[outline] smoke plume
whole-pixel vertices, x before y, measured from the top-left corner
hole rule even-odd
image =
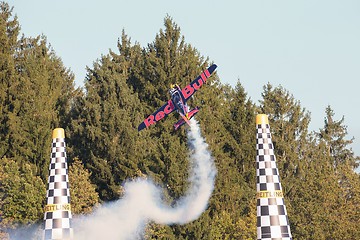
[[[125,194],[123,198],[115,202],[103,205],[92,214],[86,217],[74,219],[74,237],[79,240],[116,239],[142,239],[144,234],[145,226],[150,220],[160,224],[185,224],[197,219],[206,208],[214,187],[214,183],[216,172],[213,160],[209,151],[207,144],[201,135],[199,125],[193,118],[190,122],[190,130],[187,132],[190,151],[189,187],[187,193],[172,206],[170,206],[163,201],[163,189],[150,180],[146,179],[136,179],[125,184]]]

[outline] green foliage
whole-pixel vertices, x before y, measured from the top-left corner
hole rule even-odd
[[[352,170],[357,158],[346,146],[352,142],[344,140],[346,127],[342,125],[344,119],[337,121],[332,120],[333,112],[329,106],[326,111],[327,115],[324,129],[319,133],[309,134],[307,129],[310,117],[290,93],[281,87],[273,88],[269,83],[264,89],[262,104],[260,108],[269,114],[276,156],[283,187],[291,225],[291,229],[294,239],[309,239],[309,237],[316,239],[353,239],[357,231],[345,231],[341,229],[353,227],[348,218],[352,218],[357,213],[344,214],[344,209],[349,209],[346,194],[349,194],[352,204],[351,208],[357,206],[360,202],[354,199],[355,194],[349,180],[351,177],[357,184],[358,175]],[[346,222],[349,226],[342,225]]]
[[[8,132],[9,132],[9,118],[8,113],[12,110],[11,97],[9,93],[12,87],[14,87],[15,69],[15,65],[13,56],[16,48],[17,36],[19,32],[19,25],[17,19],[12,17],[12,10],[7,3],[1,1],[0,6],[0,47],[1,45],[0,52],[0,110],[0,128],[1,132],[0,139],[0,158],[3,158],[7,153],[10,144]]]
[[[141,110],[141,105],[131,87],[128,86],[126,82],[129,76],[129,70],[132,66],[132,62],[128,60],[136,52],[119,43],[119,47],[121,51],[119,56],[112,52],[94,64],[94,69],[88,69],[88,76],[85,84],[86,90],[86,95],[75,99],[75,106],[72,110],[72,118],[69,126],[70,136],[70,145],[73,149],[73,154],[69,156],[78,156],[85,164],[86,168],[90,170],[91,174],[91,179],[97,186],[97,190],[102,200],[110,200],[117,199],[121,194],[121,190],[120,185],[124,180],[135,176],[138,168],[139,160],[138,155],[143,152],[142,146],[144,143],[137,136],[136,124],[141,119],[138,114]],[[121,43],[127,45],[127,40],[124,34]]]
[[[148,224],[145,233],[145,239],[164,239],[173,240],[177,239],[174,234],[172,230],[169,226],[156,224],[152,222]]]
[[[9,137],[10,146],[6,155],[18,159],[23,159],[34,164],[37,168],[36,173],[41,175],[45,180],[48,173],[46,163],[49,155],[48,148],[51,140],[49,135],[49,131],[54,128],[59,126],[65,113],[69,111],[70,98],[73,90],[73,76],[63,67],[61,61],[46,47],[46,38],[40,37],[33,39],[22,37],[19,42],[21,51],[17,54],[16,63],[16,68],[18,75],[16,82],[17,88],[10,92],[12,96],[11,104],[13,105],[12,111],[8,113],[9,119]]]
[[[74,89],[74,76],[49,47],[45,35],[32,38],[18,36],[20,27],[8,4],[1,2],[0,7],[0,211],[1,236],[8,236],[2,229],[32,224],[42,219],[42,207],[45,200],[45,182],[48,172],[47,167],[52,128],[63,126],[66,131],[72,206],[74,214],[89,213],[98,202],[119,199],[123,193],[122,183],[127,179],[146,176],[168,189],[165,200],[171,203],[183,195],[188,187],[188,152],[185,126],[174,132],[172,126],[179,116],[174,114],[138,134],[137,127],[144,118],[166,102],[169,97],[167,90],[170,85],[176,83],[184,87],[210,64],[210,60],[204,57],[192,46],[186,43],[179,27],[169,15],[164,18],[164,25],[153,41],[143,48],[138,43],[132,44],[124,30],[118,42],[117,50],[101,56],[87,71],[84,89]],[[215,73],[202,88],[188,103],[191,107],[200,106],[200,112],[196,116],[213,156],[217,169],[215,188],[207,209],[199,219],[184,225],[165,226],[154,223],[148,224],[145,239],[256,239],[255,164],[255,114],[268,113],[277,161],[294,239],[359,239],[360,177],[354,170],[360,160],[349,147],[354,139],[347,140],[347,129],[344,125],[344,118],[338,121],[334,120],[334,113],[330,106],[325,111],[325,126],[318,132],[309,133],[310,115],[288,91],[280,86],[265,85],[259,106],[252,102],[239,80],[235,88],[223,84]]]
[[[335,168],[341,164],[347,164],[351,165],[355,169],[359,164],[360,157],[355,157],[353,152],[348,146],[353,143],[353,139],[347,140],[345,138],[347,135],[347,128],[344,124],[344,116],[341,120],[337,121],[333,119],[335,114],[331,107],[327,105],[326,112],[325,110],[326,116],[324,122],[324,128],[320,130],[318,135],[321,142],[321,144],[325,144],[327,150],[323,153],[331,158],[331,161]]]
[[[93,208],[99,202],[99,198],[98,194],[95,190],[95,187],[91,184],[90,179],[90,174],[88,170],[84,168],[84,167],[79,159],[75,158],[73,162],[69,167],[69,183],[71,183],[70,187],[71,205],[71,210],[73,214],[84,214],[92,212]]]
[[[214,216],[214,217],[211,223],[210,229],[210,233],[211,239],[216,239],[220,240],[227,239],[242,239],[247,240],[256,239],[256,215],[248,216],[244,217],[240,219],[233,219],[232,213],[221,211],[218,215]],[[256,209],[256,205],[252,206]]]
[[[46,194],[45,186],[40,178],[34,176],[29,164],[23,164],[21,167],[16,161],[6,158],[2,158],[0,164],[0,217],[1,221],[0,226],[3,228],[15,228],[20,225],[32,224],[39,221],[43,216],[43,206]]]
[[[35,169],[35,174],[40,175],[45,181],[47,174],[47,166],[46,162],[49,156],[48,149],[51,139],[49,133],[54,128],[65,121],[66,115],[70,108],[70,104],[74,89],[74,78],[72,73],[64,67],[61,61],[47,45],[46,39],[44,36],[33,38],[27,38],[23,36],[17,41],[19,29],[16,17],[11,19],[12,14],[7,4],[1,3],[1,14],[0,30],[3,34],[1,46],[3,57],[1,57],[4,71],[0,82],[1,94],[0,98],[1,114],[1,118],[0,157],[8,157],[20,162],[30,162]]]
[[[43,182],[47,179],[48,170],[49,148],[51,140],[51,130],[66,122],[74,92],[74,78],[72,73],[64,67],[61,61],[48,46],[45,36],[30,38],[23,36],[19,38],[19,24],[16,17],[12,16],[12,10],[7,3],[1,2],[0,7],[0,109],[0,162],[3,170],[7,169],[13,172],[13,177],[9,172],[5,171],[0,182],[4,190],[3,200],[1,205],[2,213],[1,224],[8,227],[13,227],[23,224],[29,224],[39,221],[42,217],[42,206],[45,199]]]

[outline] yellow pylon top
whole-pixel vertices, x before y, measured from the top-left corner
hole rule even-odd
[[[256,117],[256,122],[257,126],[259,124],[269,124],[268,120],[268,116],[265,114],[258,114]]]
[[[52,136],[53,140],[55,138],[65,138],[64,129],[62,128],[56,128],[53,130]]]

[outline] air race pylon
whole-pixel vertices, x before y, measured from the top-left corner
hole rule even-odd
[[[45,222],[44,237],[45,240],[56,240],[60,239],[65,240],[73,240],[73,230],[71,226],[71,218],[72,220],[70,201],[70,196],[66,150],[64,129],[60,128],[53,129],[52,138],[52,144],[50,160],[48,184],[47,197],[47,204],[44,210],[45,211],[44,218]]]
[[[257,179],[257,240],[271,240],[275,239],[290,240],[292,239],[288,218],[283,196],[278,169],[276,165],[276,158],[274,154],[274,149],[271,137],[270,128],[267,115],[263,114],[256,115],[256,124],[257,130],[256,139],[257,157],[256,155]]]

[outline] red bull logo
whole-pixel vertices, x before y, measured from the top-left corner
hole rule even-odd
[[[206,71],[202,72],[200,76],[190,84],[188,85],[183,89],[182,88],[182,93],[185,99],[187,99],[191,96],[192,96],[194,92],[198,90],[206,81],[210,74],[208,70],[204,70]]]
[[[172,102],[172,100],[169,100],[167,104],[168,105],[165,105],[163,109],[161,109],[144,120],[145,126],[148,127],[153,124],[154,124],[158,121],[165,117],[167,115],[171,113],[174,109],[175,108]]]

